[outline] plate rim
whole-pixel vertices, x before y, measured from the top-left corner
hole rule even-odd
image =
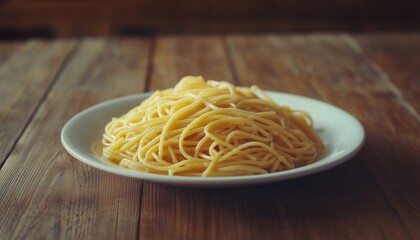
[[[274,91],[265,91],[270,96],[276,95],[286,97],[297,98],[323,105],[334,109],[353,121],[359,129],[361,134],[357,144],[349,153],[332,161],[315,166],[316,162],[301,167],[279,172],[255,175],[237,176],[211,177],[206,178],[186,176],[172,176],[148,173],[114,167],[102,161],[87,154],[83,154],[72,147],[68,138],[68,131],[70,131],[72,125],[88,114],[106,106],[113,103],[128,101],[138,98],[141,101],[151,95],[154,92],[146,92],[110,99],[91,106],[79,112],[73,116],[66,122],[61,131],[60,138],[62,144],[68,153],[78,160],[94,168],[110,173],[118,175],[137,179],[155,182],[172,185],[195,187],[234,186],[258,184],[273,182],[301,177],[321,172],[335,167],[344,163],[356,155],[364,145],[365,139],[365,131],[360,121],[349,113],[342,109],[329,103],[320,100],[293,94]]]

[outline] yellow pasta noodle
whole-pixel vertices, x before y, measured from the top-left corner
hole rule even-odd
[[[202,77],[183,77],[174,88],[154,92],[150,97],[121,117],[112,119],[106,126],[102,141],[103,147],[103,157],[123,167],[144,172],[168,175],[201,176],[227,176],[261,174],[282,171],[309,164],[319,159],[323,150],[323,143],[314,131],[312,120],[309,114],[303,111],[293,110],[286,106],[279,106],[257,87],[237,87],[227,82],[205,81]]]

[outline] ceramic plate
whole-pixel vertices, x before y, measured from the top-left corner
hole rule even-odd
[[[316,130],[326,145],[326,152],[323,158],[316,162],[302,167],[281,172],[260,175],[223,177],[210,177],[206,178],[196,177],[172,176],[144,173],[109,164],[97,158],[91,148],[93,144],[101,140],[104,127],[113,117],[121,116],[137,105],[151,94],[149,93],[139,94],[110,100],[91,107],[77,114],[66,123],[61,132],[61,141],[66,150],[75,158],[95,168],[115,174],[164,184],[193,187],[218,187],[260,184],[305,176],[331,168],[341,164],[356,154],[364,143],[364,131],[360,122],[348,113],[332,105],[316,100],[300,96],[276,92],[267,92],[279,105],[288,105],[293,108],[307,111],[313,118]]]

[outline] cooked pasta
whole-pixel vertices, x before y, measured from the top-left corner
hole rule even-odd
[[[183,77],[174,88],[154,92],[150,97],[121,117],[112,119],[106,126],[102,141],[103,147],[103,157],[122,167],[144,172],[168,175],[201,176],[200,177],[263,174],[287,170],[309,164],[319,159],[323,149],[323,144],[313,129],[313,123],[309,114],[303,111],[293,110],[286,106],[279,106],[267,95],[257,87],[237,87],[227,82],[205,81],[202,77]]]

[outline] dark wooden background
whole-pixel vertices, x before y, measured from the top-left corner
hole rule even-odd
[[[357,31],[420,30],[420,1],[410,0],[399,1],[395,0],[386,1],[376,0],[338,0],[334,1],[318,0],[235,0],[179,0],[175,1],[165,0],[4,0],[0,1],[0,38],[15,38],[32,36],[57,37],[79,36],[141,35],[148,35],[158,33],[221,33],[244,32],[279,32],[302,31]]]

